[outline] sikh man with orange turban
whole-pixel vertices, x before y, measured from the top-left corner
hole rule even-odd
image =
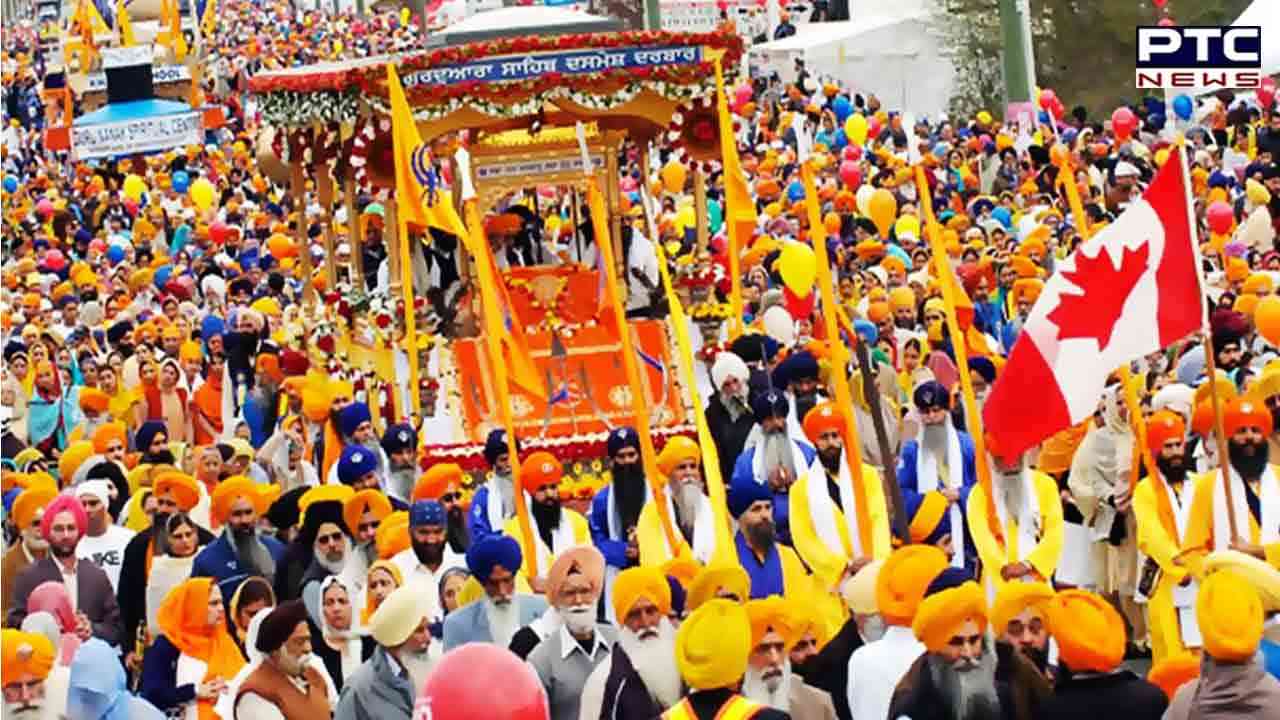
[[[1268,461],[1268,437],[1273,427],[1272,414],[1263,402],[1247,394],[1231,399],[1225,407],[1223,420],[1231,469],[1230,477],[1232,512],[1228,512],[1228,496],[1224,489],[1221,469],[1201,475],[1197,480],[1182,545],[1191,572],[1196,575],[1204,551],[1238,550],[1280,568],[1280,475]],[[1232,514],[1235,520],[1233,537]]]
[[[835,589],[846,575],[852,575],[872,560],[887,557],[890,551],[889,517],[880,478],[875,468],[864,462],[858,480],[854,482],[846,453],[846,415],[834,402],[822,402],[806,413],[803,423],[804,433],[815,446],[821,466],[801,475],[789,490],[792,539],[796,550],[823,587]]]
[[[196,556],[192,570],[192,577],[210,576],[216,579],[225,597],[230,597],[245,578],[254,574],[273,582],[278,566],[283,572],[284,545],[274,538],[260,535],[257,522],[272,498],[258,484],[244,476],[232,476],[221,482],[211,495],[211,518],[215,525],[223,526],[223,532]]]
[[[701,450],[697,443],[688,437],[676,435],[669,439],[657,458],[657,466],[662,475],[659,482],[667,488],[664,494],[667,511],[677,536],[677,547],[672,547],[663,529],[656,501],[651,497],[642,508],[637,525],[637,535],[641,565],[661,565],[683,555],[691,555],[697,561],[705,564],[710,561],[716,549],[715,515],[701,475]]]
[[[46,717],[60,718],[66,703],[65,693],[61,699],[47,697],[45,682],[54,667],[55,650],[49,639],[38,633],[29,633],[6,627],[0,635],[0,674],[3,684],[3,714],[4,718],[39,720]]]
[[[1155,664],[1187,651],[1182,637],[1179,607],[1190,607],[1195,591],[1192,585],[1194,579],[1185,565],[1174,560],[1180,554],[1192,497],[1192,482],[1187,482],[1190,459],[1187,455],[1185,422],[1180,414],[1171,410],[1159,410],[1147,420],[1147,444],[1158,471],[1155,477],[1149,475],[1138,482],[1132,497],[1138,535],[1138,547],[1147,559],[1144,565],[1159,567],[1158,579],[1153,587],[1138,587],[1148,598],[1147,610],[1153,660]],[[1139,578],[1150,576],[1144,567]],[[1175,588],[1179,591],[1175,602]]]
[[[578,512],[561,506],[558,488],[563,476],[563,464],[549,452],[537,451],[528,455],[521,464],[520,479],[524,489],[533,537],[534,548],[526,546],[519,528],[518,518],[510,518],[505,523],[503,532],[521,542],[522,557],[526,560],[521,571],[539,591],[546,575],[556,557],[573,547],[591,543],[589,527],[585,518]],[[528,578],[530,557],[536,557],[540,578]]]
[[[836,717],[834,705],[829,694],[808,684],[798,675],[794,673],[790,658],[790,652],[804,631],[803,610],[797,604],[799,600],[786,600],[776,594],[767,598],[752,600],[746,603],[747,614],[750,621],[752,648],[741,692],[748,699],[788,713],[793,720],[832,720]]]

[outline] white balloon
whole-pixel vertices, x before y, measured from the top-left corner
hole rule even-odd
[[[870,216],[870,201],[875,189],[868,182],[860,186],[855,195],[856,204],[859,214],[868,217]]]
[[[1237,239],[1249,247],[1258,248],[1270,247],[1275,234],[1268,208],[1264,206],[1254,209],[1237,232]]]
[[[767,335],[778,341],[783,346],[791,346],[795,341],[795,321],[784,307],[780,305],[774,305],[764,312],[762,316],[762,323]]]

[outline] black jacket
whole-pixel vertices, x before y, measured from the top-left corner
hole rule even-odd
[[[1006,643],[997,643],[996,688],[1003,720],[1038,720],[1045,717],[1039,708],[1050,699],[1051,691],[1047,681],[1027,658]],[[909,717],[913,720],[952,720],[954,708],[948,698],[943,697],[935,685],[927,664],[928,653],[917,659],[895,689],[888,714],[888,718]]]
[[[836,635],[823,647],[821,651],[801,668],[792,668],[810,685],[825,691],[831,696],[837,717],[841,720],[852,720],[846,692],[847,687],[849,660],[854,651],[865,644],[860,635],[855,621],[851,617]]]
[[[744,449],[748,437],[755,423],[752,413],[747,409],[735,420],[731,419],[730,413],[721,400],[719,393],[714,393],[707,404],[705,415],[709,430],[715,443],[722,472],[731,472],[738,457]]]
[[[1072,674],[1064,670],[1056,685],[1054,695],[1046,702],[1037,715],[1037,720],[1062,720],[1084,718],[1091,720],[1160,720],[1168,705],[1168,698],[1159,688],[1128,670],[1122,670],[1101,676]]]

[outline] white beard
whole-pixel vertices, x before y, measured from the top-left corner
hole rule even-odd
[[[630,628],[622,627],[619,632],[619,642],[651,696],[664,709],[674,706],[683,696],[683,683],[673,659],[675,650],[675,630],[668,619],[662,618],[656,636],[642,641]]]
[[[765,433],[759,447],[758,451],[763,453],[763,460],[762,467],[767,477],[775,469],[780,467],[785,469],[791,477],[795,477],[796,473],[789,436],[784,432]]]
[[[941,423],[934,425],[924,425],[922,432],[922,445],[932,454],[937,457],[945,458],[947,447],[947,429],[945,424]]]
[[[38,720],[44,716],[44,711],[43,700],[38,704],[33,704],[4,702],[3,707],[3,717],[7,720],[11,718],[22,720]]]
[[[411,681],[412,687],[416,690],[423,687],[435,664],[435,660],[431,656],[429,650],[418,653],[403,653],[398,660],[405,668]]]
[[[330,573],[336,575],[341,574],[345,568],[347,559],[351,551],[351,545],[350,540],[344,537],[344,547],[342,557],[336,561],[332,561],[327,558],[325,553],[317,551],[314,556],[317,563]]]
[[[484,600],[484,607],[490,629],[492,642],[503,648],[508,648],[512,638],[519,628],[519,615],[515,597],[505,605],[499,606],[486,596]]]
[[[674,501],[679,513],[681,522],[689,525],[688,529],[692,529],[696,520],[703,496],[702,489],[696,481],[690,481],[681,484],[674,495]]]
[[[789,660],[784,660],[781,676],[773,677],[766,681],[762,676],[761,671],[749,666],[744,676],[742,688],[742,693],[746,698],[785,712],[789,712],[789,699],[792,674]]]
[[[504,517],[508,518],[514,516],[515,512],[515,505],[513,480],[510,474],[495,474],[503,509]]]
[[[1024,486],[1020,475],[1011,476],[1000,473],[998,477],[999,492],[1006,511],[1010,517],[1017,518],[1022,511],[1024,500]]]

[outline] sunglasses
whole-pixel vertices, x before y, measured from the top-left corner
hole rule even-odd
[[[461,498],[461,492],[451,492],[442,495],[439,499],[442,503],[459,501]]]

